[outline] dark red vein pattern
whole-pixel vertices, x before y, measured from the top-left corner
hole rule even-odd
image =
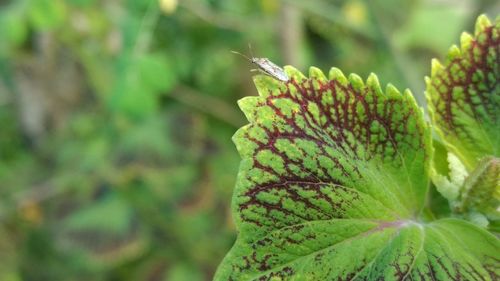
[[[311,221],[341,218],[366,218],[391,220],[411,217],[419,211],[426,191],[426,165],[429,140],[420,112],[409,92],[402,94],[392,87],[387,93],[382,93],[374,75],[365,86],[357,75],[350,78],[359,84],[351,83],[337,71],[338,79],[328,80],[313,70],[313,79],[306,79],[297,74],[284,86],[278,85],[262,87],[261,91],[268,91],[264,97],[253,97],[242,100],[241,105],[252,123],[235,134],[234,139],[243,158],[237,192],[237,211],[246,227],[261,229],[273,229]],[[269,78],[262,78],[262,84]]]
[[[431,78],[427,80],[427,93],[429,104],[429,110],[436,128],[440,130],[443,138],[461,158],[469,169],[473,169],[479,159],[487,155],[498,155],[500,151],[500,57],[500,19],[493,26],[485,17],[479,17],[474,38],[466,34],[462,35],[462,48],[452,47],[444,67],[434,60]]]
[[[288,67],[286,71],[290,79],[286,84],[261,75],[254,80],[261,96],[244,98],[239,104],[251,123],[238,131],[233,138],[242,159],[233,201],[233,211],[239,233],[238,240],[220,266],[215,279],[222,280],[490,280],[497,275],[498,255],[495,250],[499,243],[494,238],[458,221],[439,221],[429,225],[422,224],[419,219],[427,191],[430,156],[430,131],[424,122],[422,113],[409,92],[400,93],[392,86],[382,91],[375,76],[371,75],[365,83],[355,74],[347,79],[338,69],[332,69],[328,79],[317,69],[311,68],[309,79],[295,69]],[[486,251],[469,250],[463,243],[448,244],[444,230],[460,225],[462,232],[469,232]],[[457,258],[468,263],[454,263]]]

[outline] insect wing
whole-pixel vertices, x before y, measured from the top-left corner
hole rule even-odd
[[[262,70],[271,76],[281,81],[286,82],[289,80],[289,79],[288,75],[284,72],[284,70],[275,64],[270,61],[269,59],[265,58],[258,58],[253,60],[253,62],[259,66]]]

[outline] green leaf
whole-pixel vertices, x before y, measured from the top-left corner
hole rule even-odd
[[[80,231],[84,230],[88,231],[95,230],[104,231],[115,234],[119,234],[125,232],[129,226],[130,222],[130,213],[125,202],[116,197],[110,197],[93,204],[86,208],[83,208],[65,219],[64,224],[65,229],[73,231]]]
[[[170,90],[174,87],[177,80],[174,68],[166,55],[159,53],[146,53],[124,59],[117,64],[117,72],[119,73],[113,93],[110,98],[110,103],[113,108],[132,117],[142,118],[152,115],[156,110],[162,93]]]
[[[500,158],[488,157],[480,161],[477,167],[465,181],[460,195],[459,200],[455,206],[455,210],[460,213],[472,212],[477,211],[488,216],[492,220],[500,220],[500,212],[497,210],[500,205]]]
[[[59,26],[63,24],[65,20],[67,12],[67,8],[65,3],[61,0],[30,0],[29,12],[30,18],[34,26],[41,29],[50,29]]]
[[[133,213],[125,200],[113,192],[77,210],[61,221],[58,225],[58,230],[54,238],[57,243],[58,247],[68,253],[76,253],[88,267],[96,269],[103,269],[111,267],[126,261],[143,255],[148,242],[147,237],[141,231],[141,224],[138,224]]]
[[[457,220],[441,220],[430,223],[422,222],[420,216],[427,192],[431,155],[430,131],[423,120],[422,113],[408,90],[402,93],[390,85],[382,92],[375,75],[371,74],[366,83],[358,76],[353,74],[346,78],[339,69],[332,69],[328,79],[317,69],[311,68],[309,79],[291,67],[285,67],[291,81],[283,84],[269,77],[258,76],[255,80],[260,96],[241,99],[240,106],[251,123],[238,131],[233,138],[242,159],[232,206],[239,235],[237,241],[218,269],[214,280],[407,280],[490,280],[498,275],[499,243],[495,237],[471,224]]]
[[[452,153],[448,153],[449,173],[449,178],[437,173],[432,177],[433,182],[436,186],[437,190],[447,199],[451,201],[457,200],[461,189],[463,186],[464,182],[468,175],[467,171],[460,160]]]
[[[461,48],[454,46],[450,48],[447,60],[443,66],[435,59],[432,65],[431,77],[426,79],[427,85],[427,96],[430,112],[434,126],[451,151],[458,156],[470,171],[474,169],[481,158],[489,155],[498,156],[500,148],[500,124],[499,120],[500,108],[500,65],[499,61],[500,51],[500,17],[493,26],[486,16],[480,16],[477,21],[474,37],[464,32],[461,38]]]
[[[0,52],[1,56],[7,56],[11,50],[19,47],[26,39],[28,35],[29,30],[25,19],[24,10],[22,5],[13,5],[0,11],[0,34],[2,34],[2,40],[0,40]]]

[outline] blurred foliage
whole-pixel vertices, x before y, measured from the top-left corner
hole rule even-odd
[[[416,0],[410,1],[314,0],[310,1],[274,0],[159,0],[18,0],[0,1],[0,273],[1,280],[210,280],[216,267],[236,238],[229,207],[239,160],[230,137],[245,121],[235,103],[240,97],[255,94],[247,62],[229,52],[233,50],[244,52],[251,42],[255,56],[266,57],[279,64],[293,64],[304,72],[311,64],[326,70],[333,66],[365,76],[371,72],[377,73],[383,84],[390,82],[401,88],[409,87],[423,104],[424,75],[428,73],[430,59],[444,53],[461,30],[471,30],[473,21],[479,13],[498,14],[497,1],[481,0]]]

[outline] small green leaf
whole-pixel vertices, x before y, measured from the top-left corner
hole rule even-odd
[[[461,49],[456,46],[451,47],[444,65],[433,59],[432,63],[431,78],[426,79],[427,85],[427,96],[430,112],[434,126],[451,151],[459,157],[469,171],[473,170],[481,158],[489,155],[498,156],[500,149],[500,76],[500,18],[493,24],[484,16],[480,16],[477,21],[474,37],[465,33],[461,37]]]
[[[483,280],[491,280],[498,276],[499,244],[495,237],[471,224],[457,220],[442,220],[424,224],[420,217],[427,193],[431,156],[430,131],[423,119],[422,113],[408,90],[402,93],[390,84],[383,93],[374,74],[365,82],[356,75],[344,76],[339,69],[331,69],[329,81],[313,67],[309,79],[293,68],[285,67],[291,81],[283,83],[266,76],[259,76],[254,79],[261,96],[244,98],[239,103],[250,123],[235,134],[233,139],[242,158],[232,206],[239,235],[237,241],[218,269],[214,280]]]
[[[500,205],[500,159],[492,157],[487,157],[480,161],[477,167],[465,181],[464,186],[459,199],[455,207],[456,211],[463,213],[473,211],[478,211],[490,217],[494,220],[498,220],[500,217],[499,211],[497,210]]]
[[[458,197],[461,190],[463,186],[465,179],[468,175],[467,171],[460,160],[452,153],[448,153],[449,179],[441,174],[437,174],[433,175],[433,182],[440,193],[446,198],[450,201],[455,201]]]

